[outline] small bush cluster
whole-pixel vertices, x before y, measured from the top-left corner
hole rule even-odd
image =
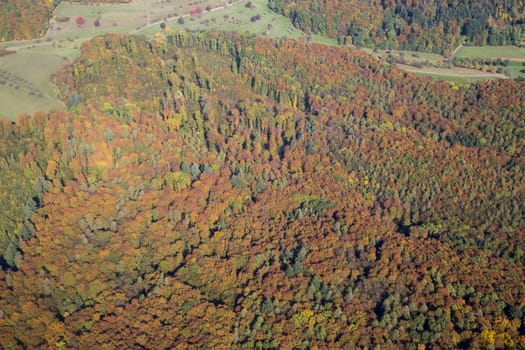
[[[0,70],[0,84],[12,89],[17,90],[23,88],[29,91],[28,94],[31,96],[35,96],[41,98],[45,95],[38,89],[33,86],[32,83],[17,75],[4,70]]]

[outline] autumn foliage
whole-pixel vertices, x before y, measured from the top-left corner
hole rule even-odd
[[[54,10],[62,0],[34,0],[30,1],[24,0],[3,0],[0,9],[0,42],[14,40],[20,40],[36,38],[43,36],[47,29]],[[69,2],[100,3],[125,3],[131,0],[98,0],[94,1],[76,0],[72,0]],[[84,24],[77,22],[78,26]]]
[[[13,0],[2,1],[0,8],[0,42],[4,41],[26,39],[42,36],[47,28],[49,19],[52,15],[53,8],[53,2],[44,0],[31,1]]]
[[[525,83],[507,80],[458,85],[415,77],[350,48],[309,45],[295,41],[259,39],[231,34],[201,34],[174,33],[159,41],[111,34],[83,43],[81,57],[56,75],[55,82],[70,111],[42,113],[1,124],[0,163],[2,215],[0,289],[0,343],[9,348],[150,349],[264,349],[435,348],[523,347],[525,239],[523,210],[525,153],[524,132]]]

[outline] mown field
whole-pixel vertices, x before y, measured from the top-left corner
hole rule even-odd
[[[524,62],[520,62],[510,61],[508,65],[509,66],[501,67],[507,76],[514,78],[522,77],[521,78],[525,79],[525,60]]]
[[[139,30],[153,23],[164,21],[181,16],[187,15],[193,10],[200,8],[203,12],[207,8],[214,8],[225,5],[223,1],[211,0],[180,1],[172,0],[135,0],[128,4],[102,4],[90,5],[66,3],[58,7],[55,16],[56,19],[63,19],[70,18],[68,22],[58,22],[53,25],[49,35],[55,40],[61,40],[69,38],[86,37],[92,37],[96,35],[108,32],[123,32],[127,33]],[[76,19],[79,15],[85,19],[85,24],[81,26],[77,26]],[[94,23],[98,20],[98,26]]]
[[[314,35],[308,38],[298,29],[293,26],[288,18],[270,11],[267,5],[267,0],[254,0],[249,2],[251,6],[247,5],[248,1],[242,1],[209,11],[203,10],[202,14],[173,18],[166,23],[171,30],[181,30],[185,29],[194,31],[209,30],[236,31],[253,33],[257,35],[262,35],[270,37],[284,37],[297,39],[303,37],[307,40],[329,44],[337,44],[336,40],[325,37]],[[153,36],[158,33],[162,33],[160,26],[153,26],[139,32],[148,36]]]
[[[525,61],[525,48],[522,48],[514,46],[503,46],[499,47],[489,46],[484,47],[476,46],[462,46],[455,55],[455,57],[460,58],[475,58],[484,59],[497,58],[515,60],[521,60]]]
[[[398,65],[401,69],[419,75],[428,76],[434,79],[447,81],[457,83],[471,83],[476,81],[501,78],[501,76],[471,69],[460,68],[460,67],[447,68],[427,67],[419,68],[407,65]]]
[[[363,50],[375,57],[378,57],[384,59],[388,59],[389,57],[396,60],[404,60],[408,64],[419,64],[442,65],[444,60],[443,56],[439,54],[422,52],[411,51],[397,50],[376,50],[365,48]]]
[[[520,78],[525,79],[525,48],[523,47],[509,46],[495,47],[464,46],[456,53],[455,58],[469,60],[487,61],[499,59],[506,62],[503,64],[489,65],[489,67],[497,69],[506,75],[512,78]]]
[[[51,73],[56,71],[63,65],[78,55],[79,51],[71,48],[54,48],[49,46],[31,48],[22,50],[16,53],[0,57],[0,102],[0,118],[14,120],[18,114],[30,113],[37,110],[60,109],[64,108],[63,104],[57,99],[55,88],[50,80]]]

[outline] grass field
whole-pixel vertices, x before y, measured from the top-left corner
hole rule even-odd
[[[492,47],[464,46],[456,53],[455,58],[472,59],[495,59],[499,58],[509,61],[508,65],[495,66],[500,69],[504,72],[504,74],[512,78],[521,78],[525,79],[525,48],[513,46]]]
[[[362,49],[374,57],[378,57],[386,59],[390,56],[395,59],[403,59],[409,64],[417,64],[419,63],[424,64],[439,65],[443,64],[444,58],[442,55],[431,53],[419,52],[413,51],[391,50],[375,50],[367,48]]]
[[[114,4],[97,4],[91,5],[87,4],[63,2],[56,8],[54,17],[47,33],[40,41],[45,42],[60,42],[91,38],[95,36],[109,32],[126,33],[141,29],[149,24],[189,13],[191,9],[198,7],[204,8],[208,6],[215,7],[224,5],[223,0],[195,0],[195,2],[175,0],[134,0],[130,3]],[[2,44],[3,47],[14,47],[27,45],[27,41],[11,42]],[[84,17],[85,23],[80,26],[76,23],[76,17]],[[94,25],[97,18],[99,26]],[[60,17],[66,21],[59,21]]]
[[[508,66],[501,67],[506,75],[512,78],[516,78],[520,77],[525,79],[525,62],[516,62],[510,61]]]
[[[61,23],[54,23],[49,32],[49,36],[54,40],[61,40],[75,38],[90,38],[97,35],[109,32],[123,33],[127,33],[141,29],[149,24],[167,20],[188,14],[190,10],[199,7],[204,11],[206,7],[214,8],[223,5],[224,1],[212,0],[197,0],[190,5],[190,1],[164,0],[134,0],[128,4],[105,4],[87,5],[76,3],[64,3],[57,7],[55,18],[70,18],[69,22]],[[85,24],[79,27],[75,20],[78,16],[82,16],[85,20]],[[98,18],[99,26],[95,26],[95,22]]]
[[[255,6],[249,8],[245,6],[249,0],[148,0],[133,0],[128,4],[99,4],[93,5],[63,2],[57,7],[47,35],[43,38],[30,41],[9,42],[0,44],[2,48],[18,49],[17,53],[0,57],[0,118],[14,119],[20,114],[53,108],[64,108],[56,95],[55,89],[50,81],[50,77],[61,66],[78,55],[81,43],[95,36],[110,32],[119,33],[137,33],[152,37],[161,32],[160,23],[164,21],[171,30],[215,30],[248,32],[256,35],[272,37],[302,38],[316,42],[334,45],[336,40],[321,36],[313,35],[308,38],[299,30],[292,25],[290,19],[270,11],[267,5],[267,0],[250,0]],[[525,49],[514,47],[462,47],[454,56],[476,58],[494,58],[498,57],[525,61]],[[374,52],[368,52],[379,57],[403,58],[410,64],[418,63],[438,65],[443,61],[443,57],[435,54],[405,51],[390,51],[381,50]],[[472,73],[459,73],[452,71],[416,71],[412,68],[412,72],[450,81],[470,82],[491,77],[476,75]],[[511,77],[525,76],[521,62],[512,62],[503,70]],[[80,15],[86,22],[80,26],[75,22]],[[198,15],[189,15],[195,8],[200,8],[202,12]],[[184,24],[179,23],[180,16],[184,19]]]
[[[184,24],[178,24],[178,18],[174,18],[166,23],[171,30],[193,30],[197,31],[204,30],[238,31],[273,37],[299,38],[304,36],[302,32],[293,26],[288,18],[270,11],[267,5],[267,0],[252,0],[251,3],[255,5],[252,9],[245,6],[247,1],[238,2],[233,6],[228,6],[210,12],[204,11],[201,15],[184,17]],[[314,35],[310,38],[314,42],[319,42],[329,44],[337,44],[336,40],[320,36]],[[151,37],[160,31],[160,27],[156,26],[140,31],[140,33]],[[259,19],[252,21],[257,15]]]
[[[398,67],[406,71],[419,75],[428,76],[438,80],[444,80],[452,82],[471,83],[477,81],[491,79],[496,79],[501,76],[470,69],[455,67],[450,69],[446,68],[438,68],[430,67],[418,68],[406,65],[398,65]]]
[[[439,80],[456,83],[467,84],[473,83],[479,81],[483,81],[491,79],[495,79],[496,78],[476,77],[467,77],[450,75],[440,74],[414,73],[417,75],[424,76],[428,76],[432,78],[432,79]]]
[[[51,72],[56,72],[59,68],[70,60],[78,55],[78,50],[67,48],[55,48],[47,46],[22,50],[14,54],[0,57],[0,71],[11,75],[7,82],[0,85],[0,118],[14,120],[18,114],[30,113],[39,110],[60,109],[64,108],[63,104],[57,99],[55,89],[50,80]]]
[[[525,60],[525,48],[522,48],[514,46],[503,46],[499,47],[487,46],[483,47],[475,46],[462,46],[455,55],[455,57],[460,58],[479,58],[483,59],[498,58],[498,57],[503,59],[507,58],[511,60],[513,59],[520,60]]]

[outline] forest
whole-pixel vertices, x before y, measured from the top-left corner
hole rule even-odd
[[[3,0],[0,9],[0,42],[12,40],[28,39],[36,37],[42,36],[47,28],[48,22],[51,17],[54,6],[53,1],[41,0],[34,1],[14,0]]]
[[[362,348],[413,349],[525,349],[525,215],[525,82],[508,79],[461,85],[416,77],[354,49],[281,39],[266,39],[232,33],[173,33],[159,39],[109,34],[82,44],[80,58],[53,76],[68,111],[40,112],[0,123],[0,343],[7,349],[342,349]]]
[[[370,47],[435,52],[447,55],[464,41],[473,45],[520,45],[521,37],[525,32],[525,4],[519,0],[470,0],[466,1],[448,0],[411,1],[397,0],[370,1],[350,0],[322,1],[318,0],[269,0],[269,7],[276,11],[290,17],[295,26],[308,33],[316,33],[339,39],[341,43]]]

